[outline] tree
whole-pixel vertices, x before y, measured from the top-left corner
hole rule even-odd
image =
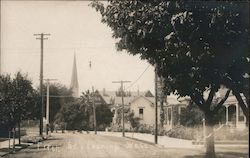
[[[27,75],[23,75],[21,72],[17,72],[12,80],[9,75],[4,76],[3,74],[0,78],[0,85],[1,103],[0,101],[1,109],[1,116],[0,123],[4,125],[9,131],[14,128],[14,134],[15,132],[16,127],[18,127],[19,145],[20,143],[20,124],[23,119],[26,119],[34,116],[30,113],[34,113],[36,110],[36,105],[37,105],[35,96],[35,92],[32,86],[32,82],[28,79]]]
[[[97,105],[96,108],[96,117],[98,128],[96,129],[100,130],[104,130],[106,127],[110,126],[110,124],[112,121],[113,114],[110,109],[109,109],[107,105],[103,104],[101,105]]]
[[[129,111],[127,115],[126,113],[125,119],[129,121],[131,126],[133,129],[133,130],[137,131],[139,127],[140,123],[140,118],[139,117],[135,117],[134,114],[134,112]]]
[[[249,29],[248,20],[248,3],[244,2],[208,2],[200,1],[196,2],[190,1],[166,1],[162,0],[144,1],[139,0],[129,1],[110,0],[106,6],[99,2],[93,2],[91,6],[101,13],[102,17],[102,22],[106,23],[113,31],[113,37],[118,40],[117,45],[118,50],[127,50],[130,54],[134,55],[138,54],[156,67],[158,75],[164,79],[165,91],[168,94],[172,92],[182,97],[189,96],[196,104],[205,115],[208,135],[206,153],[206,157],[215,157],[213,133],[213,127],[215,123],[214,116],[221,108],[229,95],[230,91],[235,95],[248,121],[249,118],[248,109],[249,102],[245,104],[240,94],[243,93],[248,100],[247,90],[249,79],[249,61],[248,38]],[[220,88],[221,85],[227,86],[228,90],[224,97],[218,104],[212,104],[215,94]],[[203,94],[207,92],[209,94],[207,98]]]
[[[56,116],[56,118],[55,123],[58,124],[64,129],[65,128],[61,126],[64,126],[66,123],[66,129],[71,130],[79,130],[88,129],[89,115],[85,111],[86,104],[82,104],[78,101],[73,101],[75,102],[70,102],[62,106]]]
[[[75,101],[64,104],[60,109],[55,118],[56,118],[55,123],[63,125],[66,123],[67,125],[67,129],[74,130],[88,130],[93,129],[93,109],[92,98],[93,94],[88,91],[86,91],[86,92],[82,94],[79,100],[75,100]],[[99,130],[102,130],[110,124],[112,120],[113,114],[108,107],[103,102],[99,102],[101,103],[95,106],[97,126]],[[98,91],[94,92],[97,96],[98,92]]]
[[[59,110],[62,106],[63,105],[68,103],[74,101],[74,97],[73,99],[72,94],[71,90],[70,90],[63,85],[58,83],[51,83],[49,89],[49,93],[50,97],[49,100],[51,107],[50,105],[49,116],[50,114],[49,120],[50,118],[49,122],[53,123],[55,121],[55,117]],[[44,88],[44,92],[47,92],[46,87],[45,85]],[[46,95],[44,101],[46,102]],[[46,104],[44,104],[45,106],[46,108]]]
[[[184,126],[191,127],[202,125],[201,124],[204,117],[204,115],[202,111],[196,106],[196,104],[191,101],[185,109],[183,109],[179,117],[180,117],[180,124]],[[218,113],[214,115],[215,120],[216,124],[217,124],[225,120],[225,107],[223,110],[223,108],[219,110]]]

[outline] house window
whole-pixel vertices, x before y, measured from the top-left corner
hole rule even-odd
[[[139,118],[142,119],[143,119],[143,108],[139,108]]]

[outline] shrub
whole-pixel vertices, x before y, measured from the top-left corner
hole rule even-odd
[[[145,124],[140,124],[138,128],[138,132],[141,133],[152,133],[153,129],[153,127]]]
[[[112,125],[109,129],[109,131],[116,132],[122,132],[122,126],[120,125],[114,124],[116,125]]]
[[[165,135],[167,135],[167,136],[176,138],[185,139],[192,140],[197,139],[197,138],[202,136],[202,132],[201,127],[192,127],[194,128],[185,127],[181,125],[177,126],[176,126],[172,129],[166,132]]]
[[[249,140],[249,130],[247,128],[242,131],[239,131],[226,126],[223,127],[217,131],[215,133],[215,140],[221,140],[225,141],[226,139],[226,141],[235,140]]]
[[[39,136],[25,136],[21,138],[21,142],[26,143],[37,143],[43,140],[43,138]]]

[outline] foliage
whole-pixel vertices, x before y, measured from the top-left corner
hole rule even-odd
[[[27,75],[23,75],[21,72],[17,72],[14,78],[13,79],[8,75],[1,75],[0,78],[0,113],[1,117],[0,120],[0,124],[4,125],[7,129],[10,129],[16,127],[17,123],[19,123],[24,119],[33,119],[37,113],[38,113],[37,108],[38,105],[36,101],[37,97],[36,92],[33,88],[32,86],[32,82],[28,79]]]
[[[203,112],[191,101],[188,106],[187,106],[184,108],[183,109],[180,115],[181,116],[178,116],[180,120],[180,124],[187,127],[191,127],[198,126],[202,124],[202,121],[205,117]],[[221,108],[218,112],[219,113],[214,114],[213,119],[216,124],[223,123],[225,119],[225,108]]]
[[[61,129],[66,123],[66,129],[73,130],[89,130],[93,129],[94,120],[93,115],[93,102],[92,104],[93,98],[93,94],[88,91],[86,91],[86,92],[82,94],[80,99],[73,102],[70,102],[63,105],[57,114],[56,117],[55,123],[61,125]],[[112,120],[113,114],[107,106],[101,101],[99,105],[96,101],[96,103],[95,108],[96,112],[97,130],[103,130],[110,124]],[[98,92],[96,90],[95,95],[98,95]]]
[[[152,133],[153,131],[153,127],[145,124],[140,124],[138,128],[138,132],[141,133]]]
[[[164,79],[165,91],[168,94],[172,92],[182,97],[189,96],[204,113],[206,118],[206,125],[211,126],[215,124],[213,117],[221,108],[228,97],[231,90],[236,97],[249,123],[249,99],[246,106],[240,93],[243,93],[248,100],[249,98],[248,90],[249,88],[249,56],[248,43],[249,25],[248,21],[249,17],[249,6],[247,2],[229,1],[211,1],[207,2],[201,1],[171,1],[159,0],[147,1],[137,0],[131,1],[109,0],[107,5],[97,2],[93,2],[91,6],[101,13],[102,17],[102,22],[106,23],[113,31],[113,37],[117,39],[117,46],[118,50],[124,50],[133,55],[139,54],[143,60],[145,59],[156,66],[158,75]],[[216,105],[212,105],[215,94],[219,89],[221,85],[227,86],[228,90],[223,99]],[[212,137],[207,142],[207,156],[215,157]],[[204,99],[204,92],[209,92],[208,98]]]
[[[122,126],[118,124],[115,124],[110,127],[110,131],[115,132],[122,132]]]
[[[113,114],[110,110],[107,105],[103,104],[96,107],[96,117],[98,128],[96,129],[100,130],[104,130],[105,128],[105,127],[109,126],[112,121],[113,115]]]
[[[85,112],[85,106],[87,105],[80,104],[79,100],[74,102],[71,102],[63,105],[60,109],[56,116],[55,124],[59,124],[60,126],[64,126],[66,123],[66,129],[71,130],[81,130],[85,129],[85,131],[88,127],[88,120],[89,116],[88,113]]]
[[[158,74],[164,78],[165,90],[168,93],[173,92],[181,96],[190,96],[195,103],[208,115],[214,115],[221,107],[223,100],[213,111],[211,105],[211,100],[220,87],[220,85],[224,85],[235,93],[243,92],[244,87],[248,86],[249,74],[248,66],[249,64],[249,57],[247,41],[248,41],[248,20],[247,5],[243,2],[206,2],[200,1],[196,2],[182,1],[166,1],[160,0],[150,1],[143,1],[139,0],[131,1],[126,1],[112,0],[105,6],[101,3],[97,2],[91,3],[94,8],[102,14],[102,22],[106,23],[113,31],[113,37],[118,39],[117,46],[118,50],[126,49],[131,55],[140,54],[142,59],[146,59],[153,64],[157,64]],[[205,101],[203,95],[205,91],[210,91],[212,98]],[[245,115],[248,116],[247,106],[241,105]]]
[[[50,112],[50,122],[54,122],[55,121],[55,117],[58,112],[62,106],[63,105],[68,103],[74,101],[74,98],[72,97],[72,93],[70,89],[66,88],[67,87],[63,85],[58,83],[51,83],[49,87],[49,93],[50,97],[49,100],[51,106],[50,107],[49,114]],[[48,92],[47,91],[46,87],[44,84],[43,88],[44,92]],[[44,105],[46,108],[46,96],[44,99],[45,103]],[[46,93],[44,94],[47,95]]]
[[[197,126],[198,127],[191,127],[193,128],[187,127],[186,127],[179,125],[180,126],[176,126],[172,129],[166,132],[165,131],[165,135],[169,136],[170,137],[184,139],[193,140],[198,139],[196,138],[202,135],[202,128]]]
[[[133,128],[136,132],[138,128],[140,124],[139,120],[140,122],[140,118],[139,117],[135,117],[134,114],[135,113],[130,111],[126,116],[126,120],[128,120],[132,128]]]
[[[230,129],[230,127],[225,126],[223,127],[217,131],[215,133],[215,140],[222,141],[238,141],[242,140],[240,141],[245,141],[249,140],[249,129],[247,129],[247,128],[242,131],[239,131]]]

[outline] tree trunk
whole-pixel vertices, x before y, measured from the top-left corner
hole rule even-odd
[[[11,133],[11,129],[7,130],[9,131],[9,148],[10,150],[10,145]]]
[[[15,153],[15,126],[13,129],[13,147],[12,152]]]
[[[21,143],[21,136],[20,123],[20,119],[18,122],[18,138],[19,146]]]
[[[213,117],[212,117],[207,114],[205,114],[206,124],[206,137],[205,142],[206,140],[205,144],[206,142],[205,148],[206,146],[206,152],[205,157],[208,158],[214,158],[216,157],[215,153],[214,140],[214,133],[213,129],[214,125],[213,121]]]

